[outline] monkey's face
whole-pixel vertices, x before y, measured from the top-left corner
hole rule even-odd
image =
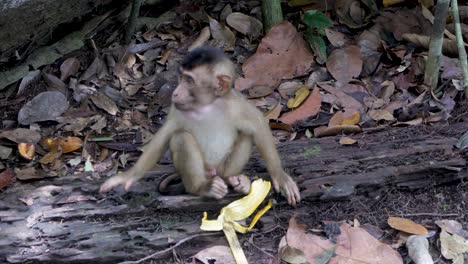
[[[177,109],[183,111],[189,111],[196,110],[204,106],[211,104],[216,98],[215,89],[216,82],[214,80],[217,78],[211,73],[207,67],[198,67],[191,70],[181,70],[180,73],[178,86],[177,86],[172,95],[172,101]]]

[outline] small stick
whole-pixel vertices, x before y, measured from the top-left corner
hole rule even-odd
[[[427,216],[444,217],[455,217],[460,215],[456,213],[443,214],[433,213],[413,213],[411,214],[402,214],[402,216]]]
[[[118,264],[138,264],[150,259],[163,255],[171,251],[182,244],[194,238],[199,237],[211,235],[214,234],[211,232],[209,233],[202,233],[193,235],[180,240],[175,244],[172,246],[161,251],[156,252],[150,255],[138,260],[134,261],[127,261],[121,262]]]
[[[140,11],[141,3],[142,5],[143,0],[133,0],[132,4],[131,11],[128,21],[125,37],[125,40],[126,44],[129,44],[131,40],[132,35],[135,33],[135,30]]]

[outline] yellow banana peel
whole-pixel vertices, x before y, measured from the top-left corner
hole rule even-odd
[[[236,222],[244,219],[250,216],[267,196],[271,187],[271,183],[262,179],[258,179],[252,183],[249,194],[244,197],[233,202],[221,209],[220,214],[216,220],[207,220],[207,212],[203,213],[202,223],[200,228],[205,231],[218,231],[223,230],[230,246],[232,252],[237,264],[247,264],[248,262],[237,238],[236,232],[245,233],[252,229],[258,220],[272,205],[272,200],[270,200],[266,206],[257,212],[249,226],[244,226]]]

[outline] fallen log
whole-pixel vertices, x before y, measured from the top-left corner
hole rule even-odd
[[[89,175],[73,175],[28,183],[18,182],[0,193],[0,262],[17,263],[31,262],[38,263],[80,263],[85,262],[114,263],[119,261],[139,259],[166,248],[183,239],[198,233],[202,211],[211,209],[210,218],[216,217],[217,210],[237,197],[228,197],[219,203],[187,195],[173,197],[157,195],[157,183],[161,176],[174,170],[171,165],[165,165],[151,172],[129,194],[117,189],[106,196],[98,194],[99,185],[104,181],[104,177]],[[284,167],[298,182],[303,198],[310,201],[319,200],[323,201],[341,199],[388,187],[405,189],[409,190],[457,181],[468,176],[465,153],[453,149],[456,138],[450,135],[442,135],[432,127],[398,128],[354,135],[359,144],[348,146],[340,145],[337,137],[291,141],[278,144]],[[256,177],[268,177],[262,160],[256,153],[246,169],[247,173]],[[225,240],[219,231],[212,236],[195,238],[190,242],[202,249],[214,238],[219,245]],[[184,252],[187,257],[191,252]],[[466,128],[467,124],[460,125]]]

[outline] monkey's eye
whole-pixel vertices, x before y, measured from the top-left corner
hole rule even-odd
[[[185,76],[185,79],[188,84],[194,84],[194,79],[190,76]]]

